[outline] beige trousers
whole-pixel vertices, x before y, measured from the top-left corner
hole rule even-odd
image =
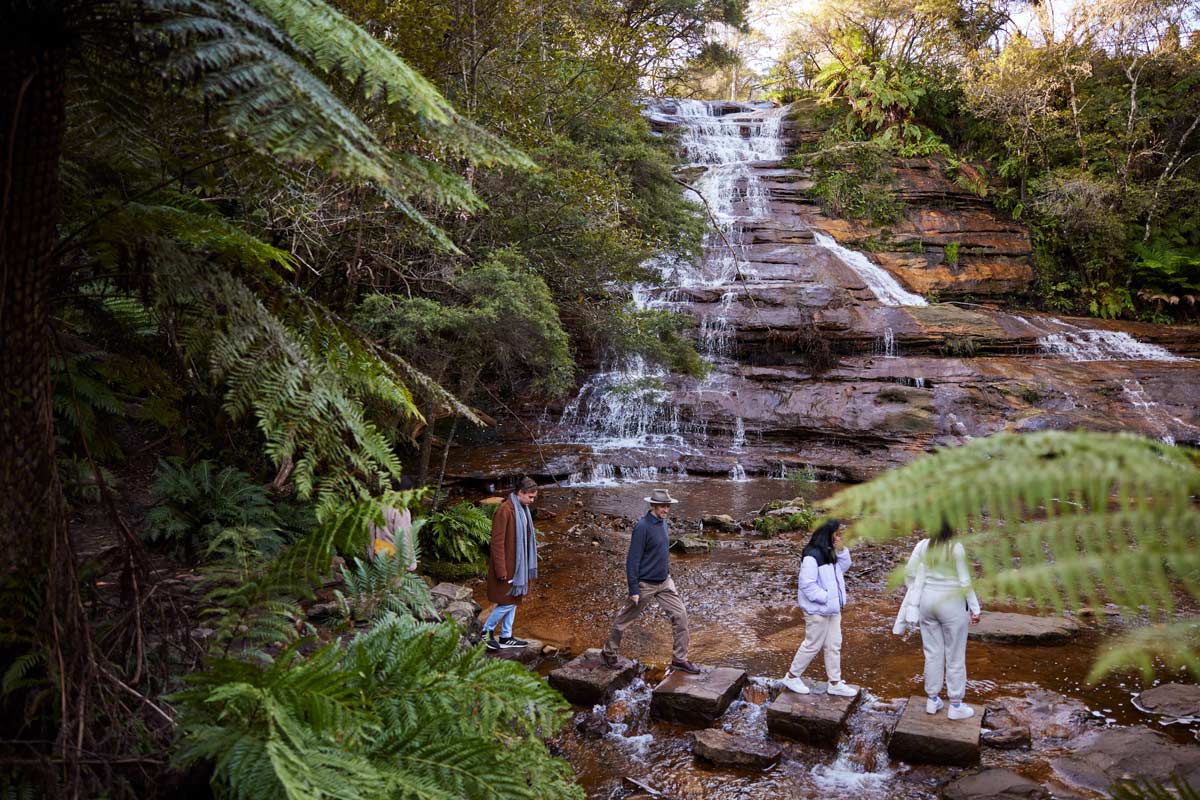
[[[683,661],[687,659],[689,641],[688,618],[686,609],[672,580],[669,576],[665,581],[657,585],[639,581],[639,599],[636,604],[628,599],[618,613],[603,649],[605,653],[616,655],[624,632],[640,616],[653,600],[657,600],[660,607],[670,618],[673,629],[673,659]]]
[[[840,654],[842,640],[841,613],[834,615],[819,615],[805,614],[805,639],[795,654],[789,670],[791,676],[800,677],[820,650],[824,649],[824,660],[828,681],[837,682],[841,681]]]

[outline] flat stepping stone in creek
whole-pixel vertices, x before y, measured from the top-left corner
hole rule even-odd
[[[530,665],[540,659],[544,646],[543,642],[535,639],[528,639],[526,647],[518,648],[506,648],[495,651],[485,649],[485,654],[489,657],[504,660],[516,661],[523,664]]]
[[[946,714],[949,704],[938,714],[930,715],[925,712],[926,697],[914,696],[909,698],[889,741],[889,753],[892,758],[908,762],[971,766],[980,761],[980,737],[984,706],[969,704],[975,711],[974,716],[961,720],[950,720]]]
[[[717,729],[711,728],[694,733],[692,748],[694,755],[716,764],[741,767],[766,768],[777,762],[782,755],[782,746],[769,741],[731,734]]]
[[[1058,616],[1039,616],[1005,612],[991,612],[985,611],[979,623],[969,627],[969,639],[987,642],[1033,645],[1056,644],[1068,641],[1080,631],[1080,626],[1073,620]]]
[[[747,680],[747,673],[742,669],[702,667],[702,674],[692,674],[677,670],[671,671],[666,678],[653,689],[650,709],[651,715],[664,721],[690,725],[708,725],[720,716],[739,695]]]
[[[1146,712],[1174,718],[1200,718],[1200,685],[1167,683],[1140,693],[1134,702],[1135,706]]]
[[[786,737],[818,747],[833,748],[851,713],[861,697],[861,691],[853,697],[832,696],[824,693],[799,694],[785,690],[767,707],[767,718],[768,730],[773,734]]]
[[[942,792],[942,800],[1044,800],[1051,796],[1044,787],[1010,770],[1004,769],[987,769],[961,778],[948,785]]]
[[[602,702],[612,693],[629,685],[635,679],[642,669],[638,662],[618,656],[618,666],[612,669],[603,663],[599,649],[588,650],[565,665],[554,670],[548,676],[549,684],[558,691],[570,702],[576,705],[589,707]]]

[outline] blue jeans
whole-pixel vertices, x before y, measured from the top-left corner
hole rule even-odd
[[[498,624],[502,623],[501,630],[501,638],[508,638],[512,636],[513,623],[517,606],[513,604],[511,605],[497,605],[488,617],[483,627],[483,631],[487,633],[493,630]]]

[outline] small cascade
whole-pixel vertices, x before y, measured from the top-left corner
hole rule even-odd
[[[746,442],[746,437],[743,417],[736,417],[735,429],[731,446],[731,450],[738,451],[744,449]]]
[[[640,760],[647,755],[650,746],[654,740],[653,733],[639,733],[649,728],[649,709],[652,689],[639,676],[629,686],[614,693],[607,705],[599,704],[593,707],[593,714],[605,715],[608,720],[608,731],[603,738],[608,741],[618,745],[628,752],[635,760]]]
[[[1147,422],[1152,426],[1161,441],[1169,445],[1175,445],[1176,441],[1169,423],[1173,422],[1185,427],[1192,427],[1182,420],[1167,413],[1146,391],[1140,381],[1135,378],[1121,380],[1122,393],[1127,402],[1142,413]]]
[[[653,483],[663,480],[676,481],[687,477],[686,470],[676,467],[664,469],[654,466],[636,465],[615,465],[607,463],[595,463],[583,470],[571,473],[563,485],[575,488],[587,488],[611,486],[622,484]]]
[[[905,290],[891,274],[871,261],[863,254],[841,246],[832,237],[816,231],[813,236],[816,244],[830,251],[841,261],[849,267],[861,277],[881,304],[889,306],[928,306],[927,301],[921,296]]]
[[[1125,360],[1154,361],[1182,361],[1186,360],[1157,345],[1141,341],[1124,332],[1081,328],[1070,326],[1072,328],[1038,337],[1038,344],[1041,351],[1048,355],[1059,356],[1074,362]],[[1062,325],[1069,325],[1058,320],[1052,320]]]
[[[737,482],[744,482],[748,480],[747,474],[743,466],[739,463],[735,462],[729,473],[730,480]]]
[[[878,354],[885,358],[893,359],[898,357],[898,351],[895,339],[894,330],[890,327],[886,327],[877,348]]]
[[[814,765],[812,772],[815,781],[834,796],[840,793],[851,792],[857,797],[878,792],[884,797],[890,794],[888,784],[894,773],[887,752],[887,737],[894,717],[879,706],[879,700],[864,689],[863,700],[847,722],[847,729],[838,742],[837,756],[831,764]]]

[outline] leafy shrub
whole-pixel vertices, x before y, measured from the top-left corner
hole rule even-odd
[[[454,563],[475,565],[482,561],[483,549],[490,541],[491,521],[487,512],[476,504],[468,502],[462,502],[446,509],[430,514],[421,530],[421,538],[424,551],[431,559]]]
[[[811,170],[813,185],[807,193],[819,202],[824,213],[832,217],[869,221],[879,225],[886,225],[898,219],[904,206],[893,189],[894,175],[890,168],[891,152],[887,146],[871,141],[854,141],[847,138],[842,130],[835,127],[823,136],[820,149],[810,154],[797,154],[787,161],[789,166]]]
[[[948,266],[953,268],[958,265],[960,252],[960,243],[956,242],[949,242],[944,245],[944,263]]]
[[[243,546],[248,543],[261,552],[274,552],[284,543],[279,534],[279,521],[264,487],[253,482],[247,474],[233,467],[220,468],[211,461],[205,460],[189,465],[177,457],[160,461],[152,489],[156,504],[147,514],[148,527],[146,538],[151,542],[164,544],[194,563],[199,555],[219,555],[222,548]]]
[[[581,798],[568,764],[551,756],[541,737],[553,735],[564,722],[567,703],[535,674],[517,664],[485,657],[482,648],[461,649],[461,629],[453,624],[427,625],[387,612],[376,624],[347,644],[333,643],[306,656],[294,645],[266,665],[228,659],[214,660],[208,670],[187,677],[187,688],[172,697],[179,712],[180,745],[175,762],[184,768],[203,763],[212,764],[212,786],[217,796],[261,800],[306,797],[457,797],[469,800],[488,798]]]

